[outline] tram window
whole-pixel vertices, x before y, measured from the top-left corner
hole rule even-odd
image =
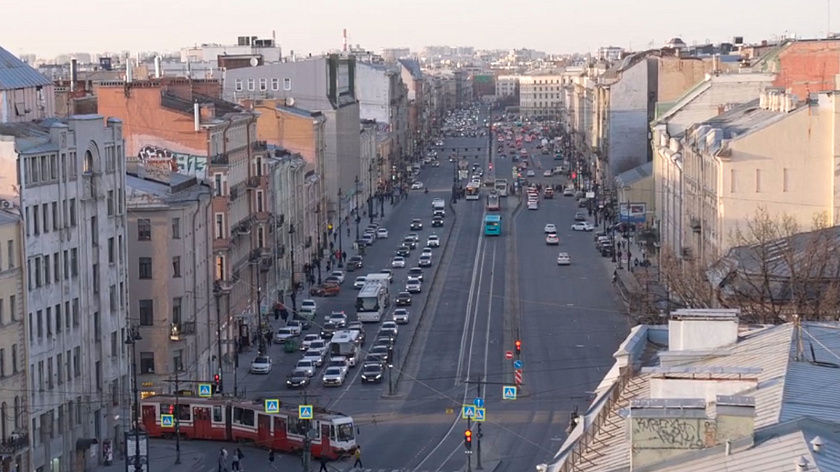
[[[354,439],[354,431],[352,423],[344,423],[337,426],[337,436],[338,434],[337,441],[349,441]]]
[[[254,410],[244,409],[245,408],[234,407],[234,416],[233,421],[240,424],[248,426],[255,426],[255,414]]]
[[[334,425],[330,425],[330,432],[329,436],[331,440],[335,440],[336,439],[335,432],[335,427]]]
[[[222,407],[217,405],[213,407],[213,422],[220,423],[223,421],[222,414]]]
[[[177,413],[177,417],[179,421],[187,421],[191,420],[191,412],[190,405],[178,404],[175,410]]]
[[[301,420],[295,421],[291,420],[287,422],[288,428],[288,432],[291,434],[301,435],[305,435],[306,431],[306,420]]]

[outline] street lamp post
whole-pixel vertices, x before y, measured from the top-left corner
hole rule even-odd
[[[140,411],[141,407],[140,402],[137,373],[136,342],[142,340],[138,327],[130,327],[124,344],[131,346],[132,366],[132,379],[133,387],[132,391],[134,399],[134,413],[133,411],[135,449],[134,466],[135,472],[140,472],[144,469],[141,464],[140,437]]]
[[[360,230],[359,226],[361,219],[359,212],[358,198],[359,188],[359,176],[357,175],[354,182],[355,188],[354,196],[355,204],[355,209],[356,217],[355,215],[356,229],[356,241],[360,240]]]
[[[339,188],[337,198],[338,196],[338,216],[337,214],[338,222],[338,234],[339,248],[338,267],[340,268],[344,267],[343,260],[343,232],[343,228],[344,221],[341,214],[341,205],[343,196],[341,188]]]
[[[295,278],[295,273],[294,256],[295,252],[294,237],[295,231],[293,223],[290,223],[289,231],[290,251],[290,268],[291,272],[290,276],[291,294],[292,305],[293,311],[292,309],[293,316],[297,314],[296,296],[297,290]]]
[[[217,367],[219,378],[218,393],[223,393],[223,385],[222,352],[222,347],[221,332],[222,330],[220,310],[221,290],[220,282],[218,280],[214,288],[214,292],[216,307],[217,340]]]
[[[369,172],[368,209],[369,221],[372,225],[374,221],[374,212],[373,189],[372,180],[373,164],[372,160],[369,164]]]

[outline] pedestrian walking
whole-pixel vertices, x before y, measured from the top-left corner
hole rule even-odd
[[[320,467],[319,472],[329,472],[328,467],[327,469],[328,459],[326,455],[322,453],[320,457]]]
[[[276,469],[275,462],[275,453],[273,449],[269,451],[269,454],[268,459],[270,467],[272,470]]]
[[[231,463],[231,471],[241,471],[240,461],[244,458],[244,454],[242,452],[240,448],[236,448],[236,450],[233,455]]]
[[[363,465],[361,459],[361,449],[358,445],[354,453],[355,461],[353,467],[356,467],[363,468]]]
[[[227,459],[226,451],[224,449],[220,449],[219,455],[218,458],[218,472],[228,472]]]

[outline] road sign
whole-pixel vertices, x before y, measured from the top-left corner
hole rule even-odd
[[[299,419],[309,420],[313,419],[313,405],[299,405]]]
[[[510,400],[515,400],[517,397],[517,387],[515,386],[503,386],[503,399]]]
[[[514,368],[517,369],[521,369],[523,365],[522,361],[520,360],[515,360],[513,363]]]
[[[264,402],[264,408],[266,413],[279,413],[280,409],[279,406],[281,402],[277,399],[265,399]]]
[[[511,351],[506,351],[505,354],[506,359],[512,359],[513,357],[513,352]]]
[[[476,408],[475,412],[475,416],[472,418],[477,422],[481,422],[485,421],[485,417],[486,409],[484,408]]]
[[[515,383],[518,385],[522,383],[522,371],[520,370],[515,370],[514,375]]]
[[[474,400],[474,404],[476,407],[477,408],[483,408],[484,406],[484,402],[483,398],[479,397],[476,397]]]
[[[203,398],[207,398],[212,396],[212,385],[208,383],[201,383],[198,388],[199,396]]]
[[[476,408],[474,405],[462,405],[462,419],[472,418],[475,416],[475,412]]]
[[[589,191],[585,193],[585,195],[587,199],[591,199],[595,198],[595,192]]]
[[[161,414],[160,420],[161,422],[161,427],[174,427],[174,416],[171,414]]]

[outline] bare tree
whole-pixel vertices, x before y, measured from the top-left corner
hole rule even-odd
[[[671,306],[698,308],[710,308],[716,306],[716,298],[714,289],[708,278],[707,270],[710,264],[707,260],[684,259],[669,249],[661,249],[659,260],[659,269],[660,279],[666,289],[668,294],[666,302]]]

